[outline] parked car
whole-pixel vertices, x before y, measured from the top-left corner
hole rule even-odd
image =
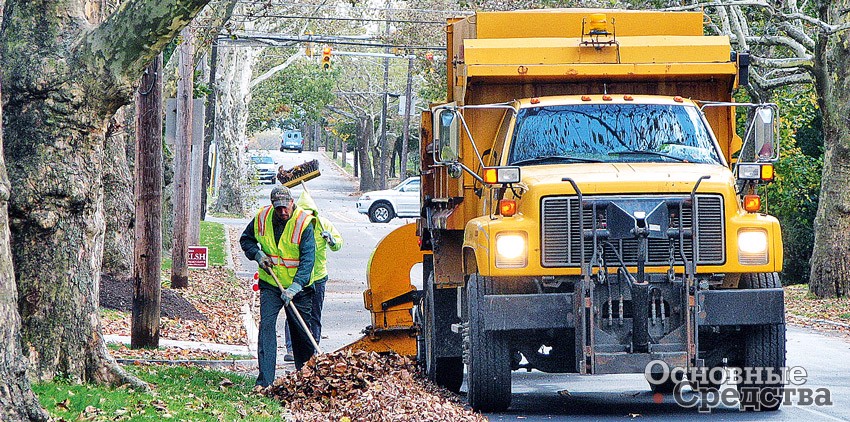
[[[294,150],[300,153],[303,151],[303,140],[302,135],[300,131],[292,130],[286,130],[282,136],[280,147],[280,151],[282,152],[286,150]]]
[[[410,177],[391,189],[367,192],[360,197],[356,204],[359,213],[367,214],[371,222],[376,223],[386,223],[395,217],[418,217],[420,214],[420,177]]]
[[[275,184],[275,180],[278,170],[278,164],[269,156],[250,156],[250,162],[251,166],[258,181],[263,182],[267,182],[271,184]]]

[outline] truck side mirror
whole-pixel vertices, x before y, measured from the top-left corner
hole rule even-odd
[[[434,135],[440,162],[451,162],[458,160],[459,128],[458,120],[455,115],[456,111],[444,108],[434,110]]]
[[[772,108],[765,107],[757,110],[754,119],[754,135],[756,158],[758,160],[771,160],[775,158],[775,151],[774,140],[775,126],[774,113]]]

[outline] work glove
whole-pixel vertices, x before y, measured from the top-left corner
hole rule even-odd
[[[293,282],[289,287],[282,292],[281,297],[283,301],[284,307],[288,306],[296,294],[298,294],[304,288],[300,284]]]
[[[262,250],[258,250],[253,259],[258,263],[259,267],[266,271],[270,275],[273,267],[273,262],[271,258],[266,255]]]
[[[325,230],[321,232],[321,236],[331,247],[335,246],[336,242],[330,232],[326,230]]]

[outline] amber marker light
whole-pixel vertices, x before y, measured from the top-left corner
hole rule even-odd
[[[635,98],[631,95],[624,95],[623,98],[626,101],[633,101],[634,99]]]
[[[493,184],[497,183],[498,179],[498,173],[496,168],[485,168],[484,173],[484,182],[488,184]]]
[[[530,100],[531,105],[532,104],[538,104],[540,103],[540,99],[536,97],[532,98]]]
[[[761,168],[761,180],[766,181],[772,181],[774,178],[774,168],[772,164],[764,164]]]
[[[757,195],[745,195],[743,201],[744,209],[749,212],[757,212],[761,207],[761,198]]]
[[[612,96],[608,95],[603,95],[602,98],[604,101],[611,101],[613,99]]]
[[[679,96],[672,97],[675,102],[682,103],[684,101],[683,97]]]
[[[506,217],[510,217],[515,215],[517,211],[517,204],[515,200],[511,199],[503,199],[499,201],[499,206],[500,214]]]
[[[581,98],[582,101],[591,101],[591,97],[587,95],[583,95]]]

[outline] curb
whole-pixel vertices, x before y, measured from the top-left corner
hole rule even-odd
[[[328,156],[327,151],[323,151],[322,153],[329,161],[335,165],[335,167],[350,178],[355,179],[355,177],[344,168],[334,159],[330,156]]]
[[[148,364],[171,365],[194,365],[212,368],[225,368],[239,365],[242,366],[257,366],[257,360],[171,360],[149,359],[135,359],[115,358],[116,362],[123,365],[143,365]]]
[[[789,316],[795,320],[790,322],[798,321],[804,323],[811,323],[827,325],[832,327],[846,329],[850,329],[850,324],[824,319],[811,318],[790,314]]]
[[[230,353],[236,355],[250,355],[252,354],[248,346],[244,345],[237,345],[189,341],[181,341],[165,339],[160,339],[158,344],[162,347],[174,347],[184,349],[189,349]],[[130,336],[108,335],[103,335],[104,339],[106,343],[118,343],[130,345]]]

